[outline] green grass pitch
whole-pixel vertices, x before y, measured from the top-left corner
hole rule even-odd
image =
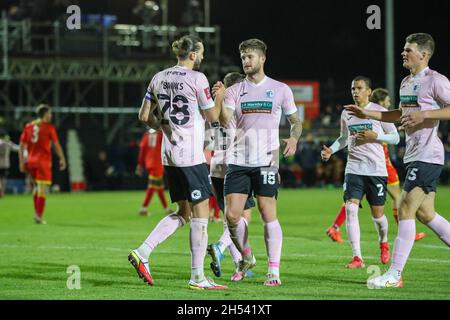
[[[141,217],[137,214],[144,192],[121,192],[54,194],[48,196],[45,218],[49,225],[35,225],[33,221],[32,196],[18,196],[8,195],[0,201],[0,299],[231,299],[415,299],[450,299],[450,250],[431,231],[419,223],[417,230],[427,232],[427,237],[415,244],[404,274],[404,289],[370,290],[365,286],[369,275],[366,269],[349,270],[344,267],[351,257],[351,250],[348,243],[333,243],[325,234],[325,230],[332,222],[341,204],[341,191],[337,189],[311,189],[307,190],[280,190],[278,212],[284,235],[281,269],[282,287],[270,288],[262,286],[267,270],[263,231],[258,212],[254,210],[250,230],[250,241],[257,259],[256,276],[235,284],[230,281],[233,265],[228,253],[223,263],[224,275],[216,282],[230,286],[228,291],[194,291],[187,288],[190,272],[189,226],[185,226],[155,250],[150,260],[155,286],[151,287],[143,283],[127,260],[129,251],[141,244],[148,234],[164,215],[158,197],[154,198],[150,207],[152,215],[148,217]],[[362,251],[367,266],[376,265],[383,271],[387,268],[380,264],[376,233],[366,203],[360,213]],[[445,218],[450,219],[450,188],[439,187],[436,208]],[[71,274],[66,269],[73,265],[79,266],[81,273],[81,289],[67,289],[67,281]],[[392,217],[389,199],[386,211],[390,224],[389,237],[391,251],[397,228]],[[209,242],[217,241],[222,231],[222,223],[209,223]],[[210,260],[208,254],[205,260],[206,275],[213,276],[209,266]],[[346,239],[344,226],[343,235]]]

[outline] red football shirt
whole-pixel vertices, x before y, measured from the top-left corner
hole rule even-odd
[[[162,168],[161,149],[162,139],[163,135],[161,131],[158,131],[150,133],[146,131],[143,136],[140,143],[140,150],[138,159],[138,163],[142,166],[146,168],[147,170],[151,169]]]
[[[44,164],[51,163],[51,142],[55,143],[58,142],[58,138],[55,127],[50,123],[43,122],[36,120],[26,125],[21,135],[20,141],[27,145],[28,156],[27,163],[30,166],[34,166],[38,164]]]

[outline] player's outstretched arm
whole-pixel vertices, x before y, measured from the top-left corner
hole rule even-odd
[[[298,141],[302,133],[302,123],[299,117],[297,112],[296,112],[286,117],[288,120],[291,126],[290,131],[290,137],[287,139],[283,139],[283,140],[286,144],[286,146],[282,154],[286,157],[294,155],[296,151],[297,147]]]
[[[421,123],[427,119],[430,120],[450,120],[450,105],[447,105],[445,108],[433,110],[429,110],[414,112],[408,114],[401,117],[402,127],[407,128],[415,126]]]
[[[208,122],[213,123],[219,121],[222,110],[222,103],[224,99],[225,93],[225,88],[222,82],[218,81],[214,85],[211,92],[214,99],[214,106],[215,107],[204,110],[203,111],[205,117]]]
[[[321,152],[321,157],[323,161],[328,161],[332,154],[333,154],[346,147],[348,143],[348,135],[347,126],[344,120],[341,117],[340,130],[340,135],[333,144],[329,147],[323,145],[323,148]]]
[[[370,111],[356,105],[344,105],[344,109],[348,111],[350,115],[356,116],[356,117],[364,119],[368,118],[384,122],[395,123],[400,121],[401,114],[401,110],[397,109],[389,111],[378,111],[372,110]]]

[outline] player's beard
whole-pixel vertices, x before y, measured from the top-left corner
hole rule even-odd
[[[247,75],[252,76],[258,73],[261,69],[261,65],[257,65],[257,66],[247,69],[244,69],[244,73]]]

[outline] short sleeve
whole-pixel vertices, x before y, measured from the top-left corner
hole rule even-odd
[[[226,89],[225,94],[224,100],[223,102],[223,106],[230,109],[235,110],[236,104],[236,89],[238,86],[237,84]]]
[[[289,115],[293,114],[298,111],[297,107],[295,103],[293,93],[290,87],[286,85],[284,87],[284,91],[282,104],[282,108],[285,115]]]
[[[210,108],[214,107],[214,102],[211,95],[209,83],[206,77],[203,73],[199,72],[197,78],[197,98],[199,106],[202,110],[210,109]]]
[[[146,92],[144,96],[144,99],[148,101],[156,102],[157,100],[157,99],[154,94],[154,88],[157,75],[157,73],[152,79],[150,82]]]
[[[434,99],[438,102],[441,107],[445,107],[449,105],[450,105],[450,82],[447,77],[443,76],[444,75],[440,75],[435,79],[434,88]]]

